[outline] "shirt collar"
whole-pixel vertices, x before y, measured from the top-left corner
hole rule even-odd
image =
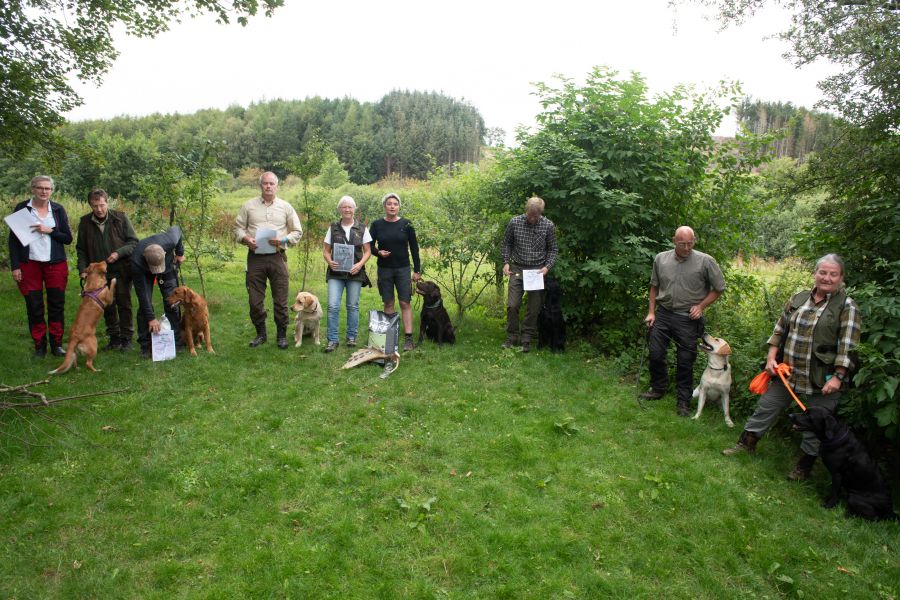
[[[817,285],[816,287],[814,287],[810,293],[810,298],[814,303],[815,305],[815,298],[817,289]],[[824,296],[824,301],[828,301],[832,297],[833,293],[826,293],[825,298]]]
[[[28,200],[26,207],[32,210],[34,210],[33,202],[34,198],[33,197]],[[51,203],[48,199],[47,208],[49,210],[53,209]]]

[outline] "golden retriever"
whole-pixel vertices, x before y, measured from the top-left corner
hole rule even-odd
[[[116,283],[114,278],[108,285],[106,280],[107,264],[103,261],[89,264],[84,281],[84,290],[81,294],[82,300],[71,328],[67,350],[62,363],[49,374],[59,374],[67,372],[73,366],[77,367],[77,351],[86,356],[86,366],[91,371],[99,371],[93,367],[93,360],[97,354],[98,344],[96,333],[97,324],[104,313],[105,308],[113,301]]]
[[[187,346],[192,356],[197,356],[195,345],[199,345],[201,341],[205,342],[207,353],[215,354],[211,341],[208,305],[204,298],[187,286],[180,286],[174,289],[167,301],[172,308],[181,307],[181,326],[182,340]]]
[[[304,334],[312,336],[314,344],[320,345],[320,322],[323,315],[323,311],[320,303],[317,297],[309,292],[302,291],[297,294],[296,300],[292,307],[293,311],[297,312],[294,338],[296,347],[302,346],[302,338]]]

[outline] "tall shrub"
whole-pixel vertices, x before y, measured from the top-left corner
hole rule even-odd
[[[616,72],[597,67],[588,76],[583,86],[562,78],[559,87],[537,85],[543,111],[537,118],[539,129],[534,133],[519,131],[519,148],[503,159],[510,198],[520,205],[527,196],[537,194],[547,201],[546,215],[557,223],[560,257],[554,272],[566,291],[566,315],[575,327],[600,331],[610,346],[621,344],[644,314],[650,267],[655,253],[670,246],[670,239],[677,225],[690,224],[699,232],[699,248],[723,260],[742,244],[742,233],[755,212],[747,194],[749,168],[759,163],[751,137],[740,145],[719,146],[712,136],[727,111],[718,105],[726,98],[736,102],[738,90],[725,88],[714,94],[699,94],[682,87],[650,99],[645,81],[635,73],[628,79],[619,79]]]

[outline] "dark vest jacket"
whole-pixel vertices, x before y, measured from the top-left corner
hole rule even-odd
[[[817,320],[813,333],[813,354],[810,369],[810,381],[820,389],[825,384],[827,376],[834,372],[834,363],[837,356],[837,342],[840,331],[841,316],[847,301],[846,290],[842,289],[831,295],[823,312]],[[790,301],[790,310],[791,314],[809,300],[811,291],[804,291],[794,295]],[[858,367],[858,357],[851,353],[852,362],[851,373]]]
[[[350,229],[350,235],[348,240],[340,221],[332,223],[330,228],[331,232],[331,243],[333,249],[334,243],[349,244],[354,246],[354,263],[358,262],[362,259],[363,253],[363,241],[365,230],[365,225],[358,220],[354,220],[354,222]],[[364,268],[354,275],[347,272],[337,272],[328,267],[326,274],[326,280],[333,279],[342,279],[354,281],[361,281],[364,287],[372,285]]]

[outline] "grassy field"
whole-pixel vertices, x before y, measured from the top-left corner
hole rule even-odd
[[[633,374],[621,379],[593,349],[576,343],[564,354],[502,352],[503,324],[483,316],[467,319],[455,347],[438,348],[428,343],[405,355],[398,371],[382,381],[375,366],[341,370],[348,348],[327,355],[311,345],[279,351],[272,342],[253,350],[241,264],[211,275],[214,354],[156,364],[140,360],[136,352],[99,355],[97,375],[80,368],[37,388],[55,397],[124,389],[116,394],[71,400],[48,409],[0,412],[0,588],[1,598],[811,598],[900,598],[900,523],[872,524],[819,508],[829,478],[820,465],[805,485],[784,479],[795,458],[797,440],[774,434],[761,442],[758,456],[725,458],[718,452],[737,438],[714,405],[698,421],[676,418],[672,395],[642,410],[635,401]],[[21,297],[8,276],[0,277],[0,383],[17,385],[46,378],[57,359],[33,360]],[[374,291],[367,288],[362,297],[363,312],[379,306]],[[75,316],[77,283],[72,279],[67,317]],[[326,298],[317,272],[314,292]]]

